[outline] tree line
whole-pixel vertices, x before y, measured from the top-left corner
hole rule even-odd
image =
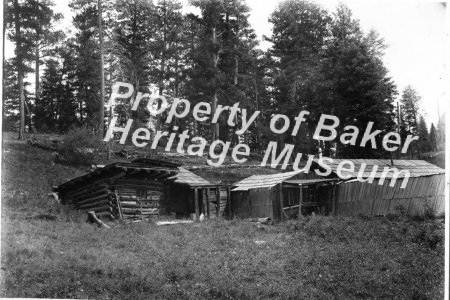
[[[134,127],[149,127],[154,132],[160,129],[182,132],[187,129],[194,135],[204,137],[211,142],[218,139],[236,144],[243,141],[255,152],[262,151],[269,141],[294,144],[299,152],[315,154],[321,149],[324,155],[345,158],[375,158],[390,155],[382,150],[313,140],[312,135],[321,114],[333,114],[342,121],[337,133],[342,134],[344,125],[352,125],[363,131],[369,121],[374,122],[373,130],[392,131],[398,129],[403,139],[409,134],[420,135],[419,143],[412,151],[436,151],[443,143],[443,126],[432,125],[429,132],[423,117],[419,113],[419,97],[412,87],[407,87],[403,92],[398,110],[394,103],[398,90],[381,59],[386,46],[382,38],[374,31],[364,32],[348,7],[340,3],[332,13],[312,1],[287,0],[279,4],[272,13],[269,20],[273,27],[272,35],[263,38],[272,43],[268,50],[260,50],[258,38],[248,22],[250,10],[243,0],[190,0],[197,13],[183,13],[183,4],[176,0],[72,0],[69,5],[74,14],[72,32],[65,33],[59,29],[59,23],[63,16],[54,12],[54,3],[50,0],[4,0],[5,13],[3,39],[7,38],[15,43],[15,57],[3,61],[3,130],[18,130],[20,140],[27,131],[67,133],[71,128],[84,126],[101,139],[109,118],[115,114],[123,125],[129,117],[135,119]],[[250,112],[261,111],[256,121],[244,135],[235,135],[236,128],[228,126],[227,113],[223,113],[217,123],[196,122],[191,116],[165,124],[165,115],[151,116],[144,100],[135,112],[128,101],[118,103],[112,112],[104,109],[113,85],[117,81],[132,83],[135,89],[132,99],[138,92],[165,95],[169,102],[178,97],[187,99],[193,104],[206,101],[211,104],[213,115],[218,105],[231,106],[236,103]],[[276,114],[284,114],[293,120],[302,109],[310,112],[307,122],[301,126],[298,135],[275,135],[269,128],[270,118]],[[30,90],[27,80],[34,73],[34,91]],[[235,123],[240,124],[242,115],[236,114]]]

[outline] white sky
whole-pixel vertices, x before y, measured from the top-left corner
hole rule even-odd
[[[447,87],[449,83],[445,75],[446,68],[445,63],[450,49],[446,48],[446,42],[448,35],[446,19],[448,19],[448,12],[441,3],[432,1],[343,1],[352,10],[354,18],[359,19],[362,27],[366,32],[373,28],[384,38],[388,47],[385,52],[384,63],[397,86],[400,98],[403,89],[408,85],[413,86],[422,98],[421,108],[430,127],[431,122],[436,124],[438,119],[438,104],[441,115],[448,107],[450,102]],[[252,10],[249,20],[259,37],[271,34],[271,25],[266,21],[279,1],[275,0],[246,0]],[[339,1],[331,0],[317,1],[331,12],[335,8]]]
[[[431,122],[436,124],[438,119],[438,105],[441,113],[448,108],[449,101],[448,84],[448,74],[445,64],[448,60],[449,47],[448,43],[448,11],[442,3],[431,1],[361,1],[344,1],[353,12],[354,18],[359,19],[363,29],[367,32],[371,28],[375,29],[385,40],[388,46],[385,52],[384,61],[390,75],[397,85],[400,97],[402,90],[409,84],[413,86],[422,98],[421,107],[429,126]],[[251,9],[249,21],[261,40],[263,35],[271,36],[271,26],[268,22],[268,18],[279,2],[278,0],[246,0]],[[65,18],[60,26],[70,29],[72,13],[68,7],[68,1],[55,1],[56,5],[55,10],[64,14]],[[318,2],[331,12],[337,4],[338,0],[323,0]],[[12,56],[14,49],[13,45],[7,46],[6,57]],[[262,42],[261,48],[271,47],[269,43]],[[187,0],[181,1],[187,4]]]

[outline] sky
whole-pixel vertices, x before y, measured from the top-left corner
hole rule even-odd
[[[400,98],[402,91],[407,85],[411,85],[421,97],[421,112],[425,117],[429,127],[431,123],[437,124],[438,119],[438,108],[441,114],[448,109],[449,104],[448,79],[448,54],[450,50],[448,43],[448,10],[443,3],[434,1],[397,1],[348,0],[343,2],[352,10],[354,17],[359,20],[365,33],[372,29],[376,30],[385,41],[388,46],[383,59],[385,65],[397,86]],[[250,23],[261,41],[260,46],[264,50],[270,47],[270,43],[262,41],[263,35],[271,36],[271,24],[267,21],[272,11],[278,6],[279,0],[245,0],[251,10],[249,18]],[[55,11],[62,12],[65,17],[60,27],[70,28],[72,14],[68,6],[68,1],[57,0]],[[315,1],[332,13],[339,1],[334,0]],[[7,47],[7,56],[13,55],[13,47]],[[196,11],[190,8],[185,8],[185,12]],[[186,4],[188,0],[181,0]]]
[[[448,91],[449,81],[446,72],[446,56],[450,50],[446,44],[448,37],[448,12],[442,3],[433,1],[342,1],[352,10],[354,18],[358,19],[365,33],[372,29],[376,30],[385,41],[388,47],[383,58],[384,63],[397,86],[399,99],[405,87],[411,85],[422,98],[421,108],[429,127],[432,121],[435,125],[438,120],[438,105],[441,115],[450,104]],[[271,25],[267,21],[271,13],[280,1],[273,0],[265,0],[263,6],[261,0],[246,0],[252,10],[249,20],[259,37],[271,34]],[[339,1],[328,0],[326,1],[315,1],[331,12],[334,10]],[[271,46],[267,42],[264,47]]]

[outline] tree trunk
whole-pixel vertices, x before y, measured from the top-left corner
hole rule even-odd
[[[178,57],[176,57],[175,62],[175,68],[176,72],[175,75],[174,90],[174,94],[175,98],[179,96],[179,61]]]
[[[216,123],[211,123],[211,142],[212,142],[218,139],[219,135],[219,132],[218,119]],[[217,91],[214,91],[213,97],[212,98],[211,115],[214,116],[216,112],[216,109],[218,105]]]
[[[4,119],[5,109],[4,103],[5,95],[5,43],[6,31],[7,21],[5,17],[6,16],[8,15],[8,11],[7,13],[8,8],[7,1],[3,1],[3,15],[4,13],[3,22],[3,35],[2,54],[2,58],[3,65],[2,63],[3,68],[2,77],[2,100],[3,98],[2,105],[2,120]]]
[[[193,120],[193,135],[196,136],[198,135],[197,121],[194,119]]]
[[[37,25],[36,30],[36,36],[35,43],[36,41],[35,56],[35,103],[36,105],[39,101],[39,96],[40,98],[39,91],[40,87],[39,74],[40,69],[39,58],[40,60],[39,46],[40,32],[41,32],[40,28],[40,24],[35,24]],[[39,21],[36,15],[36,23],[40,22]],[[38,10],[39,6],[37,4],[36,9]],[[35,3],[38,4],[38,1]],[[31,120],[31,116],[30,114],[30,118]]]
[[[39,38],[36,39],[35,59],[35,101],[36,101],[35,103],[39,102],[39,96],[40,98],[39,91],[40,85],[39,76],[40,68],[39,59],[40,59],[38,43],[39,45]]]
[[[164,1],[163,4],[163,29],[162,27],[163,33],[163,46],[162,50],[159,79],[159,95],[162,96],[164,92],[164,83],[166,52],[167,35],[166,30],[166,1]],[[160,130],[161,124],[161,114],[157,114],[156,127],[156,131]],[[161,108],[162,102],[161,100],[158,100],[158,105],[157,103],[158,110]],[[157,147],[154,149],[150,150],[152,154],[156,154],[157,152]]]
[[[107,148],[107,158],[108,162],[111,158],[111,156],[113,145],[114,139],[110,139],[107,143],[108,147]],[[106,124],[111,124],[111,122],[113,115],[113,111],[112,106],[109,106],[108,123]],[[110,67],[109,72],[109,82],[111,82],[112,74],[112,70]]]
[[[100,140],[103,140],[104,130],[104,97],[105,99],[104,90],[104,69],[103,46],[103,36],[102,15],[102,11],[101,0],[98,0],[98,11],[99,17],[98,15],[99,38],[100,64],[100,91],[99,112],[99,116],[98,133]]]
[[[397,132],[400,137],[401,135],[401,116],[399,102],[397,102],[397,123],[398,121],[397,128]],[[396,152],[397,152],[397,159],[400,159],[400,155],[401,151],[399,146]]]
[[[238,59],[239,58],[235,57],[234,78],[233,82],[236,89],[237,91],[238,79],[238,72],[239,64]],[[234,138],[233,144],[238,146],[239,142],[239,137],[235,132],[233,136]],[[236,127],[234,128],[237,128],[238,117],[237,115],[239,114],[235,114],[235,121]],[[233,131],[236,132],[236,131],[237,130]]]
[[[23,61],[22,60],[21,37],[20,31],[19,10],[18,0],[14,0],[14,7],[15,25],[16,41],[17,39],[16,50],[17,65],[18,71],[19,93],[19,108],[20,120],[19,133],[18,140],[24,140],[25,125],[24,106],[25,97],[24,96],[24,76],[22,66]]]
[[[212,100],[211,115],[214,116],[215,114],[218,103],[216,83],[216,80],[214,80],[213,84],[214,84],[214,91],[212,96]],[[219,135],[219,127],[217,123],[211,123],[211,143],[217,139]],[[218,54],[216,49],[212,50],[214,51],[212,55],[212,64],[214,69],[218,68],[217,67],[218,58]],[[216,45],[216,30],[215,25],[212,29],[212,42],[214,48]],[[214,79],[215,79],[216,79],[216,75],[214,75]],[[216,70],[213,71],[216,73]]]
[[[81,98],[78,104],[79,104],[80,123],[83,123],[84,118],[83,117],[83,104]]]
[[[255,88],[255,105],[256,111],[259,111],[259,97],[257,83],[257,73],[255,72],[254,84]],[[260,139],[259,132],[258,116],[255,120],[256,138],[256,143],[258,151],[258,152],[261,151]]]

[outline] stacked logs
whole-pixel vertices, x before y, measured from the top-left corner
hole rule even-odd
[[[114,213],[113,203],[115,199],[112,191],[111,191],[106,183],[102,183],[104,184],[100,184],[81,187],[68,193],[64,194],[64,202],[73,204],[75,208],[84,211],[94,211],[97,217],[105,217],[113,219],[115,214]]]
[[[117,203],[120,208],[121,217],[125,220],[135,221],[140,220],[149,219],[155,216],[159,218],[160,210],[164,208],[165,198],[165,190],[164,186],[161,182],[151,181],[147,181],[144,186],[143,184],[135,180],[126,179],[122,180],[119,180],[114,187],[116,196],[119,201]]]
[[[94,211],[96,216],[100,218],[104,218],[128,220],[142,220],[151,218],[155,216],[159,218],[160,210],[164,208],[165,198],[164,186],[159,182],[147,182],[143,184],[137,181],[135,182],[128,180],[122,180],[112,186],[105,183],[99,183],[81,187],[65,194],[63,198],[65,203],[73,204],[75,208],[87,212]]]
[[[129,219],[136,220],[141,219],[141,220],[150,218],[152,216],[159,216],[159,208],[160,210],[159,200],[164,196],[162,195],[158,196],[153,196],[152,199],[146,198],[142,198],[135,196],[119,196],[119,203],[121,207],[121,211],[124,219]]]

